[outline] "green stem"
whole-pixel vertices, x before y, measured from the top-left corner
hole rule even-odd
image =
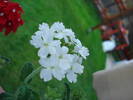
[[[29,80],[33,78],[35,75],[39,73],[42,68],[43,67],[40,67],[35,70],[25,78],[24,83],[27,84]]]
[[[18,98],[18,96],[20,92],[19,89],[20,91],[20,86],[16,91],[14,95],[14,100],[17,100]]]
[[[25,78],[24,83],[27,84],[28,84],[29,80],[33,78],[35,75],[39,73],[42,67],[40,67],[35,70]],[[15,93],[14,97],[15,99],[16,100],[18,99],[18,96],[20,92],[21,87],[19,87]]]

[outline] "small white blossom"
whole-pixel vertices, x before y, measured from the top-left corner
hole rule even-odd
[[[74,49],[75,52],[80,54],[85,60],[86,58],[89,54],[89,53],[88,49],[80,44],[77,44]]]
[[[68,54],[68,50],[70,50],[66,47],[64,46],[60,48],[57,48],[57,52],[56,56],[58,57],[59,61],[59,67],[63,69],[64,70],[66,70],[70,68],[70,64],[72,61],[72,55]]]
[[[77,74],[82,74],[83,72],[84,67],[82,66],[80,60],[81,62],[81,58],[76,55],[74,55],[73,60],[73,62],[71,64],[71,68],[67,70],[67,74],[66,75],[68,80],[72,83],[73,82],[74,84],[77,80]]]
[[[65,25],[64,27],[63,23],[59,22],[55,22],[51,27],[51,30],[54,32],[58,33],[59,32],[63,32],[61,31],[65,30]]]
[[[46,57],[50,54],[51,55],[52,54],[56,54],[56,46],[57,48],[60,44],[60,41],[56,40],[52,41],[45,41],[44,46],[41,47],[38,52],[38,56],[42,57]]]
[[[65,74],[64,70],[63,70],[59,67],[58,66],[59,59],[55,56],[51,56],[50,58],[41,58],[39,61],[39,62],[43,67],[42,72],[41,70],[40,76],[44,81],[48,81],[52,79],[52,77],[54,77],[58,80],[62,80],[65,76]]]
[[[57,23],[54,23],[51,27],[51,32],[52,30],[55,34],[55,38],[62,39],[64,39],[66,43],[72,42],[70,40],[73,38],[75,38],[74,32],[70,29],[65,29],[65,25],[64,27],[63,23],[55,22]]]
[[[63,30],[54,36],[59,39],[64,39],[66,43],[72,42],[68,40],[71,40],[71,38],[75,38],[74,33],[73,34],[72,30],[68,29],[65,29]]]

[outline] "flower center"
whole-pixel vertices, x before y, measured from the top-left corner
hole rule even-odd
[[[60,54],[59,59],[63,59],[63,55],[61,55]]]
[[[44,46],[47,47],[50,45],[48,43],[44,43]]]
[[[10,26],[13,24],[10,22],[7,24]]]
[[[72,67],[71,65],[70,70],[73,70],[73,66]]]
[[[1,14],[0,12],[0,16],[4,16],[4,15],[3,11]]]
[[[51,54],[49,54],[48,53],[47,58],[50,58],[51,56]]]
[[[3,2],[7,3],[9,1],[6,0]]]
[[[19,23],[21,20],[19,17],[18,19]]]
[[[16,11],[16,9],[13,9],[12,12],[15,13]]]
[[[51,65],[50,69],[54,69],[56,67],[52,66]]]

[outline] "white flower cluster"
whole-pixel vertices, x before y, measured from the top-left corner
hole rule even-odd
[[[38,55],[40,58],[39,62],[40,64],[43,68],[40,73],[40,77],[45,81],[48,81],[52,79],[53,77],[57,79],[57,80],[61,80],[65,78],[66,77],[71,83],[73,82],[74,84],[77,80],[77,74],[82,74],[83,72],[84,67],[82,64],[82,60],[85,59],[89,55],[88,50],[88,49],[83,46],[82,45],[80,41],[81,40],[76,39],[75,36],[74,32],[70,29],[66,29],[63,24],[64,23],[56,22],[50,28],[48,24],[44,23],[43,22],[40,26],[39,24],[39,31],[35,32],[35,33],[32,37],[32,41],[31,39],[30,43],[37,48],[39,48]]]

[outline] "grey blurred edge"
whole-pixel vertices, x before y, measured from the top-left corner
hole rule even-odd
[[[133,100],[133,61],[129,61],[129,62],[118,64],[113,66],[113,68],[111,69],[99,71],[93,74],[93,86],[96,92],[98,99],[99,100]]]

